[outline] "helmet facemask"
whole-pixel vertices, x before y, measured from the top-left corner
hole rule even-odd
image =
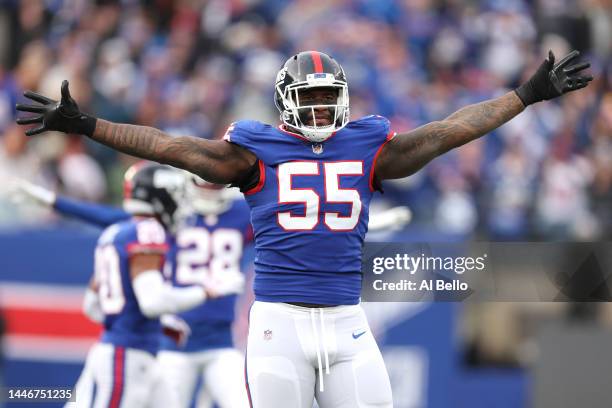
[[[325,73],[318,73],[308,74],[305,81],[294,82],[287,85],[282,90],[283,80],[281,70],[276,86],[277,105],[281,111],[281,119],[284,125],[296,129],[307,139],[313,142],[322,142],[329,138],[332,134],[345,126],[349,120],[349,105],[348,86],[346,82],[335,78],[333,74]],[[337,91],[336,103],[331,104],[312,104],[305,105],[300,103],[300,92],[315,88],[330,88]],[[329,109],[331,124],[323,126],[317,125],[316,112],[321,109]],[[306,123],[308,118],[312,118],[312,126]]]

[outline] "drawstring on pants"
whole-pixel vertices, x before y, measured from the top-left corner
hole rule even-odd
[[[324,392],[323,370],[321,352],[319,345],[319,336],[317,328],[316,315],[315,317],[316,311],[314,310],[319,310],[321,333],[321,342],[322,344],[326,370],[325,373],[329,375],[330,371],[329,366],[329,357],[327,347],[327,343],[326,334],[323,313],[324,315],[323,308],[314,309],[316,308],[310,308],[311,316],[311,323],[313,331],[313,334],[316,345],[317,358],[319,377],[319,384],[320,392]]]

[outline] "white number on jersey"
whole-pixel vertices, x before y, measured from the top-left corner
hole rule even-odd
[[[138,244],[162,244],[166,243],[166,236],[165,231],[163,227],[157,220],[153,219],[148,219],[140,222],[136,225],[137,238]]]
[[[320,197],[313,189],[292,187],[292,177],[303,175],[319,175],[318,162],[289,162],[278,165],[279,204],[302,203],[305,207],[304,215],[293,215],[290,211],[278,212],[278,224],[286,230],[294,231],[313,230],[319,222],[319,215]],[[339,181],[341,176],[354,176],[363,175],[363,161],[346,161],[324,163],[324,180],[326,196],[326,201],[330,203],[343,203],[350,204],[351,210],[349,216],[343,216],[336,212],[324,212],[324,223],[331,231],[349,231],[357,227],[362,208],[362,204],[359,192],[355,189],[340,189]]]
[[[243,249],[243,236],[238,230],[230,229],[218,229],[211,233],[207,229],[199,227],[192,227],[179,230],[177,237],[177,245],[179,249],[177,255],[176,283],[187,285],[202,284],[211,279],[216,280],[222,280],[224,274],[233,273],[240,273],[240,261]]]
[[[279,203],[303,203],[305,207],[304,216],[293,216],[290,211],[280,212],[277,215],[279,224],[287,230],[311,230],[318,224],[319,204],[319,196],[313,189],[297,188],[292,188],[292,177],[299,175],[319,175],[318,162],[291,162],[280,164],[278,169]]]
[[[110,245],[96,247],[95,254],[95,278],[99,287],[98,291],[102,311],[106,314],[117,314],[121,312],[125,304],[125,299],[121,280],[119,256],[114,246]]]

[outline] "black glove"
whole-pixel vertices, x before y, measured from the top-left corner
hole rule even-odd
[[[25,118],[19,118],[16,122],[20,125],[26,125],[40,123],[41,125],[24,133],[28,136],[35,135],[47,131],[57,131],[68,133],[80,134],[91,136],[95,129],[97,119],[81,112],[76,103],[69,94],[68,81],[64,80],[61,86],[61,100],[59,103],[40,94],[30,91],[24,92],[24,96],[40,104],[34,105],[16,104],[16,110],[24,112],[33,112],[41,115]]]
[[[544,100],[548,100],[569,92],[586,87],[593,78],[591,75],[580,76],[580,71],[590,67],[590,63],[584,62],[569,66],[580,54],[579,51],[574,50],[555,65],[555,55],[550,50],[548,57],[540,66],[534,75],[525,83],[515,90],[515,91],[525,106]]]

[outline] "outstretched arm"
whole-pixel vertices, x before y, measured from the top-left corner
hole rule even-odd
[[[186,136],[174,137],[154,128],[127,124],[118,124],[98,119],[94,130],[90,137],[101,143],[128,154],[170,165],[187,170],[213,183],[227,184],[239,181],[248,171],[256,161],[255,155],[249,151],[237,145],[221,140],[209,140]]]
[[[454,148],[458,147],[484,135],[510,120],[525,109],[521,101],[514,92],[509,92],[501,97],[465,107],[454,113],[446,119],[429,123],[410,132],[397,135],[385,145],[376,163],[375,175],[380,179],[391,179],[405,177],[416,172],[434,158]]]
[[[486,134],[510,120],[524,110],[526,106],[539,101],[555,98],[565,93],[585,87],[592,80],[592,76],[579,76],[579,72],[589,67],[588,62],[568,66],[580,54],[575,50],[554,66],[554,56],[551,51],[548,57],[530,80],[517,89],[500,97],[464,107],[443,120],[430,123],[407,133],[397,135],[384,146],[376,163],[375,174],[379,180],[405,177],[416,172],[434,158],[454,148],[465,144]]]
[[[59,195],[41,186],[33,184],[25,180],[20,179],[16,179],[14,183],[14,192],[16,197],[24,197],[34,201],[47,207],[52,208],[63,215],[81,220],[87,223],[95,225],[103,228],[120,221],[130,218],[130,214],[118,208],[102,204],[91,203],[86,201],[74,199]]]
[[[17,111],[30,112],[38,115],[20,119],[16,122],[21,125],[40,124],[36,128],[26,131],[26,135],[30,136],[50,130],[86,135],[99,142],[127,154],[185,169],[211,182],[226,184],[239,182],[256,161],[255,155],[242,147],[220,140],[209,140],[192,137],[173,137],[155,128],[125,124],[118,124],[92,117],[80,111],[77,104],[70,95],[67,81],[63,81],[61,89],[62,99],[58,102],[29,90],[23,95],[39,104],[33,105],[17,104]]]
[[[53,204],[53,208],[59,213],[100,227],[105,228],[113,224],[130,218],[130,214],[119,208],[107,205],[87,202],[62,196],[57,196]]]

